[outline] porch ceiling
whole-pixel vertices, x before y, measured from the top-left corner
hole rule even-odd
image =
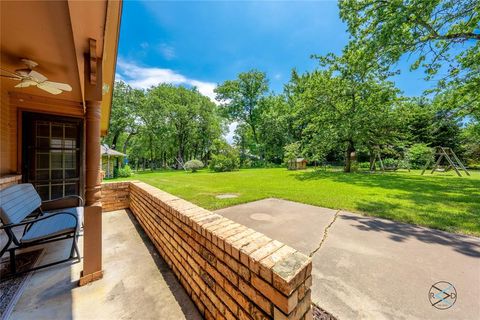
[[[10,71],[26,67],[19,59],[26,58],[36,61],[39,65],[35,69],[46,76],[52,81],[69,83],[72,87],[72,92],[64,92],[55,97],[72,101],[82,101],[82,95],[73,36],[70,19],[68,3],[63,1],[33,1],[28,3],[21,1],[1,1],[1,68]],[[18,92],[40,96],[54,97],[50,94],[35,87],[23,88],[13,88],[19,82],[2,77],[0,85],[9,92]]]
[[[60,99],[82,103],[85,107],[85,54],[90,51],[89,38],[96,40],[96,55],[102,62],[103,79],[101,84],[103,89],[101,127],[102,134],[106,134],[109,120],[111,99],[115,70],[122,4],[122,0],[81,1],[69,0],[67,1],[0,1],[1,36],[0,41],[0,64],[2,69],[12,72],[25,66],[20,59],[27,58],[39,63],[35,70],[43,74],[52,81],[69,83],[72,87],[72,92],[64,92],[56,96],[50,94],[35,87],[23,88],[15,88],[17,81],[1,77],[0,84],[2,91],[23,93],[23,94]]]

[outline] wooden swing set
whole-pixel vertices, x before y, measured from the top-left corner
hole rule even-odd
[[[469,177],[471,175],[466,168],[451,148],[438,146],[435,150],[435,159],[438,155],[438,158],[434,165],[431,171],[431,175],[435,172],[447,172],[453,169],[459,177],[463,177],[459,170],[463,170]],[[432,160],[428,160],[421,174],[422,176],[429,166]],[[448,164],[443,169],[440,165],[443,159],[446,159]]]
[[[373,160],[370,167],[370,172],[374,172],[376,169],[376,165],[377,159],[380,164],[380,168],[382,172],[389,171],[395,171],[399,168],[395,165],[391,166],[385,166],[382,159],[379,151],[377,151]]]

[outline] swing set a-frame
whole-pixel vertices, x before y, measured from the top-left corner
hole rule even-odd
[[[435,171],[440,172],[447,172],[453,169],[459,177],[463,177],[459,170],[463,170],[469,177],[470,174],[463,164],[451,148],[445,147],[439,147],[441,146],[435,148],[435,158],[438,157],[436,162],[431,171],[432,175]],[[428,160],[421,174],[422,176],[429,166],[432,160]],[[442,168],[440,166],[443,159],[447,160],[447,166]]]
[[[372,172],[373,173],[376,169],[376,162],[378,161],[380,164],[380,168],[382,172],[389,171],[395,171],[399,168],[395,165],[391,166],[385,166],[383,162],[382,158],[380,154],[380,151],[376,151],[375,154],[374,158],[370,166],[370,172]]]

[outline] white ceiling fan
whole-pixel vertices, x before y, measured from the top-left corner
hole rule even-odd
[[[18,69],[13,72],[8,71],[3,69],[1,70],[10,74],[8,75],[2,75],[0,76],[8,78],[19,81],[21,82],[14,86],[17,88],[24,88],[32,86],[36,86],[41,89],[55,95],[62,93],[64,91],[70,91],[73,89],[69,84],[50,81],[45,76],[38,72],[33,70],[39,64],[34,61],[26,59],[20,59],[28,68]]]

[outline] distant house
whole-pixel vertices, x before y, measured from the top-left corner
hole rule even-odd
[[[302,158],[297,158],[289,161],[288,165],[288,169],[291,170],[302,170],[306,169],[307,161],[306,159]]]
[[[105,178],[114,178],[114,169],[119,168],[120,162],[127,155],[110,148],[108,145],[104,144],[100,146],[101,158],[101,167]]]

